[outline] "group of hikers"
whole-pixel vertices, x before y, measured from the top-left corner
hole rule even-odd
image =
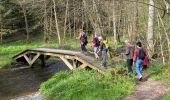
[[[128,71],[129,75],[131,76],[133,72],[132,67],[133,63],[133,61],[136,67],[137,78],[140,80],[142,79],[142,72],[143,68],[146,68],[148,66],[149,62],[148,57],[146,52],[142,46],[142,43],[140,41],[136,42],[136,47],[135,47],[131,44],[129,40],[125,40],[125,49],[126,49],[124,53],[126,55]],[[106,36],[99,36],[98,38],[96,34],[92,34],[92,38],[91,47],[93,47],[93,52],[96,59],[99,59],[100,57],[102,64],[101,62],[101,67],[104,68],[108,67],[106,65],[106,64],[108,56],[109,55],[111,56],[110,48],[107,38],[106,40]],[[87,35],[81,28],[78,39],[80,39],[81,49],[84,54],[88,53],[87,52],[86,46],[88,42],[87,39]]]
[[[145,49],[142,47],[142,43],[140,41],[136,42],[136,45],[135,50],[133,44],[132,46],[129,40],[125,40],[126,47],[126,51],[125,53],[127,61],[128,72],[130,76],[131,74],[132,76],[133,71],[132,69],[133,61],[136,67],[137,78],[140,80],[142,80],[142,72],[143,68],[147,68],[149,64],[149,59]]]
[[[92,34],[92,40],[91,47],[93,47],[93,52],[95,56],[96,59],[99,59],[100,58],[102,62],[101,65],[102,68],[106,68],[106,64],[107,56],[109,50],[109,46],[108,41],[105,36],[99,36],[98,38],[96,34]],[[87,52],[86,46],[88,42],[87,39],[87,35],[81,28],[78,39],[80,39],[81,49],[81,50],[85,55]]]

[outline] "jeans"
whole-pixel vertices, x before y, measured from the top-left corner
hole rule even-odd
[[[97,53],[98,49],[98,47],[94,47],[93,49],[94,53]]]
[[[136,64],[136,72],[138,77],[141,77],[142,75],[142,67],[143,69],[142,63],[143,61],[139,59],[137,59]]]
[[[132,74],[133,72],[132,67],[133,63],[133,59],[127,59],[127,61],[128,73]]]
[[[83,44],[81,45],[81,49],[84,53],[85,52],[87,51],[86,46],[87,45]]]
[[[106,66],[107,54],[107,50],[105,49],[103,50],[102,51],[102,64],[105,68]]]

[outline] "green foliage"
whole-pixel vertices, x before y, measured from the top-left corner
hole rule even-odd
[[[166,94],[163,98],[163,100],[169,100],[170,98],[170,93],[168,94]]]
[[[170,67],[167,66],[162,64],[162,63],[158,61],[159,62],[152,62],[152,65],[146,70],[151,74],[151,78],[155,80],[163,80],[170,84],[170,79],[169,81],[170,75],[169,71],[170,73]]]
[[[119,100],[123,98],[123,97],[132,93],[133,93],[135,85],[135,83],[133,79],[123,75],[116,76],[116,75],[112,73],[117,71],[115,69],[107,71],[104,75],[99,74],[99,73],[94,71],[78,70],[71,72],[65,71],[67,72],[62,72],[58,73],[49,80],[48,81],[43,83],[40,87],[40,90],[47,99],[52,100],[61,100],[59,99],[66,100],[72,99],[77,100],[93,100],[95,99],[100,100],[104,99],[105,100],[110,100],[108,99],[115,100]]]
[[[146,70],[150,73],[151,73],[151,78],[155,80],[160,80],[162,76],[162,72],[161,74],[162,70],[163,66],[164,67],[162,63],[160,62],[152,62],[151,66],[148,66],[150,67]]]
[[[23,18],[21,12],[19,10],[20,6],[16,4],[11,0],[1,0],[0,3],[0,27],[1,25],[0,30],[0,34],[9,34],[15,32],[20,28],[23,28],[24,24]]]

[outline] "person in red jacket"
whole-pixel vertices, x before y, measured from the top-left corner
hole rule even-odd
[[[133,60],[136,66],[136,70],[137,76],[139,79],[140,80],[142,80],[142,76],[143,62],[144,58],[145,60],[146,53],[142,47],[142,43],[141,42],[137,42],[136,44],[137,48],[136,46],[133,57]]]
[[[99,48],[100,42],[95,34],[93,34],[92,36],[93,40],[92,38],[92,43],[93,51],[96,59],[97,58],[98,60],[99,57],[97,53]]]

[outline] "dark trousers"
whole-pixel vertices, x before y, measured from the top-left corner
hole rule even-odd
[[[127,61],[128,73],[133,73],[132,67],[133,63],[133,59],[127,59]]]
[[[81,49],[84,53],[85,52],[87,51],[86,46],[84,43],[82,46],[81,44]]]

